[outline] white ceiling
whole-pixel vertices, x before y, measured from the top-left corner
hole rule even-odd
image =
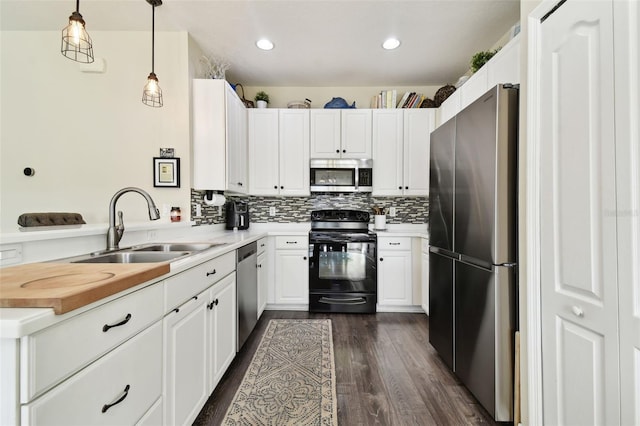
[[[424,86],[454,83],[469,67],[469,60],[475,52],[488,49],[519,20],[519,0],[217,0],[166,0],[156,10],[156,31],[187,31],[206,53],[224,57],[232,65],[227,76],[248,86]],[[2,30],[61,30],[75,7],[74,0],[0,0],[0,22]],[[145,0],[82,0],[79,5],[88,31],[107,30],[134,30],[149,31],[151,26],[151,8]],[[385,51],[380,45],[389,36],[396,36],[403,44],[394,51]],[[272,52],[261,51],[255,47],[255,41],[264,36],[276,44]],[[100,46],[94,46],[95,56],[100,57]]]

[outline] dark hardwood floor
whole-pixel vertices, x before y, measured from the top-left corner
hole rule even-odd
[[[448,369],[428,342],[428,318],[425,314],[380,313],[373,315],[341,314],[311,314],[307,312],[281,311],[265,311],[252,334],[205,405],[194,424],[199,425],[218,425],[222,421],[258,345],[269,320],[276,318],[332,318],[337,383],[338,419],[340,425],[459,425],[496,424],[491,417]]]

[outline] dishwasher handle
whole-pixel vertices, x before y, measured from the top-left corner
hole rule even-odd
[[[257,242],[253,242],[237,249],[237,263],[239,263],[251,256],[255,254],[257,254]]]

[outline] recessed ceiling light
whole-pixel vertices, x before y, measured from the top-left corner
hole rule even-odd
[[[390,39],[385,40],[383,44],[382,45],[383,48],[387,50],[391,50],[395,49],[400,46],[400,42],[398,39],[392,38],[388,38]]]
[[[264,50],[270,50],[274,48],[274,44],[270,41],[266,39],[261,39],[256,42],[256,46],[261,49]]]

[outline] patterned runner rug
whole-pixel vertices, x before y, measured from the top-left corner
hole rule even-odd
[[[263,337],[248,369],[223,421],[222,425],[337,425],[337,404],[335,382],[335,370],[331,319],[319,320],[270,320]]]

